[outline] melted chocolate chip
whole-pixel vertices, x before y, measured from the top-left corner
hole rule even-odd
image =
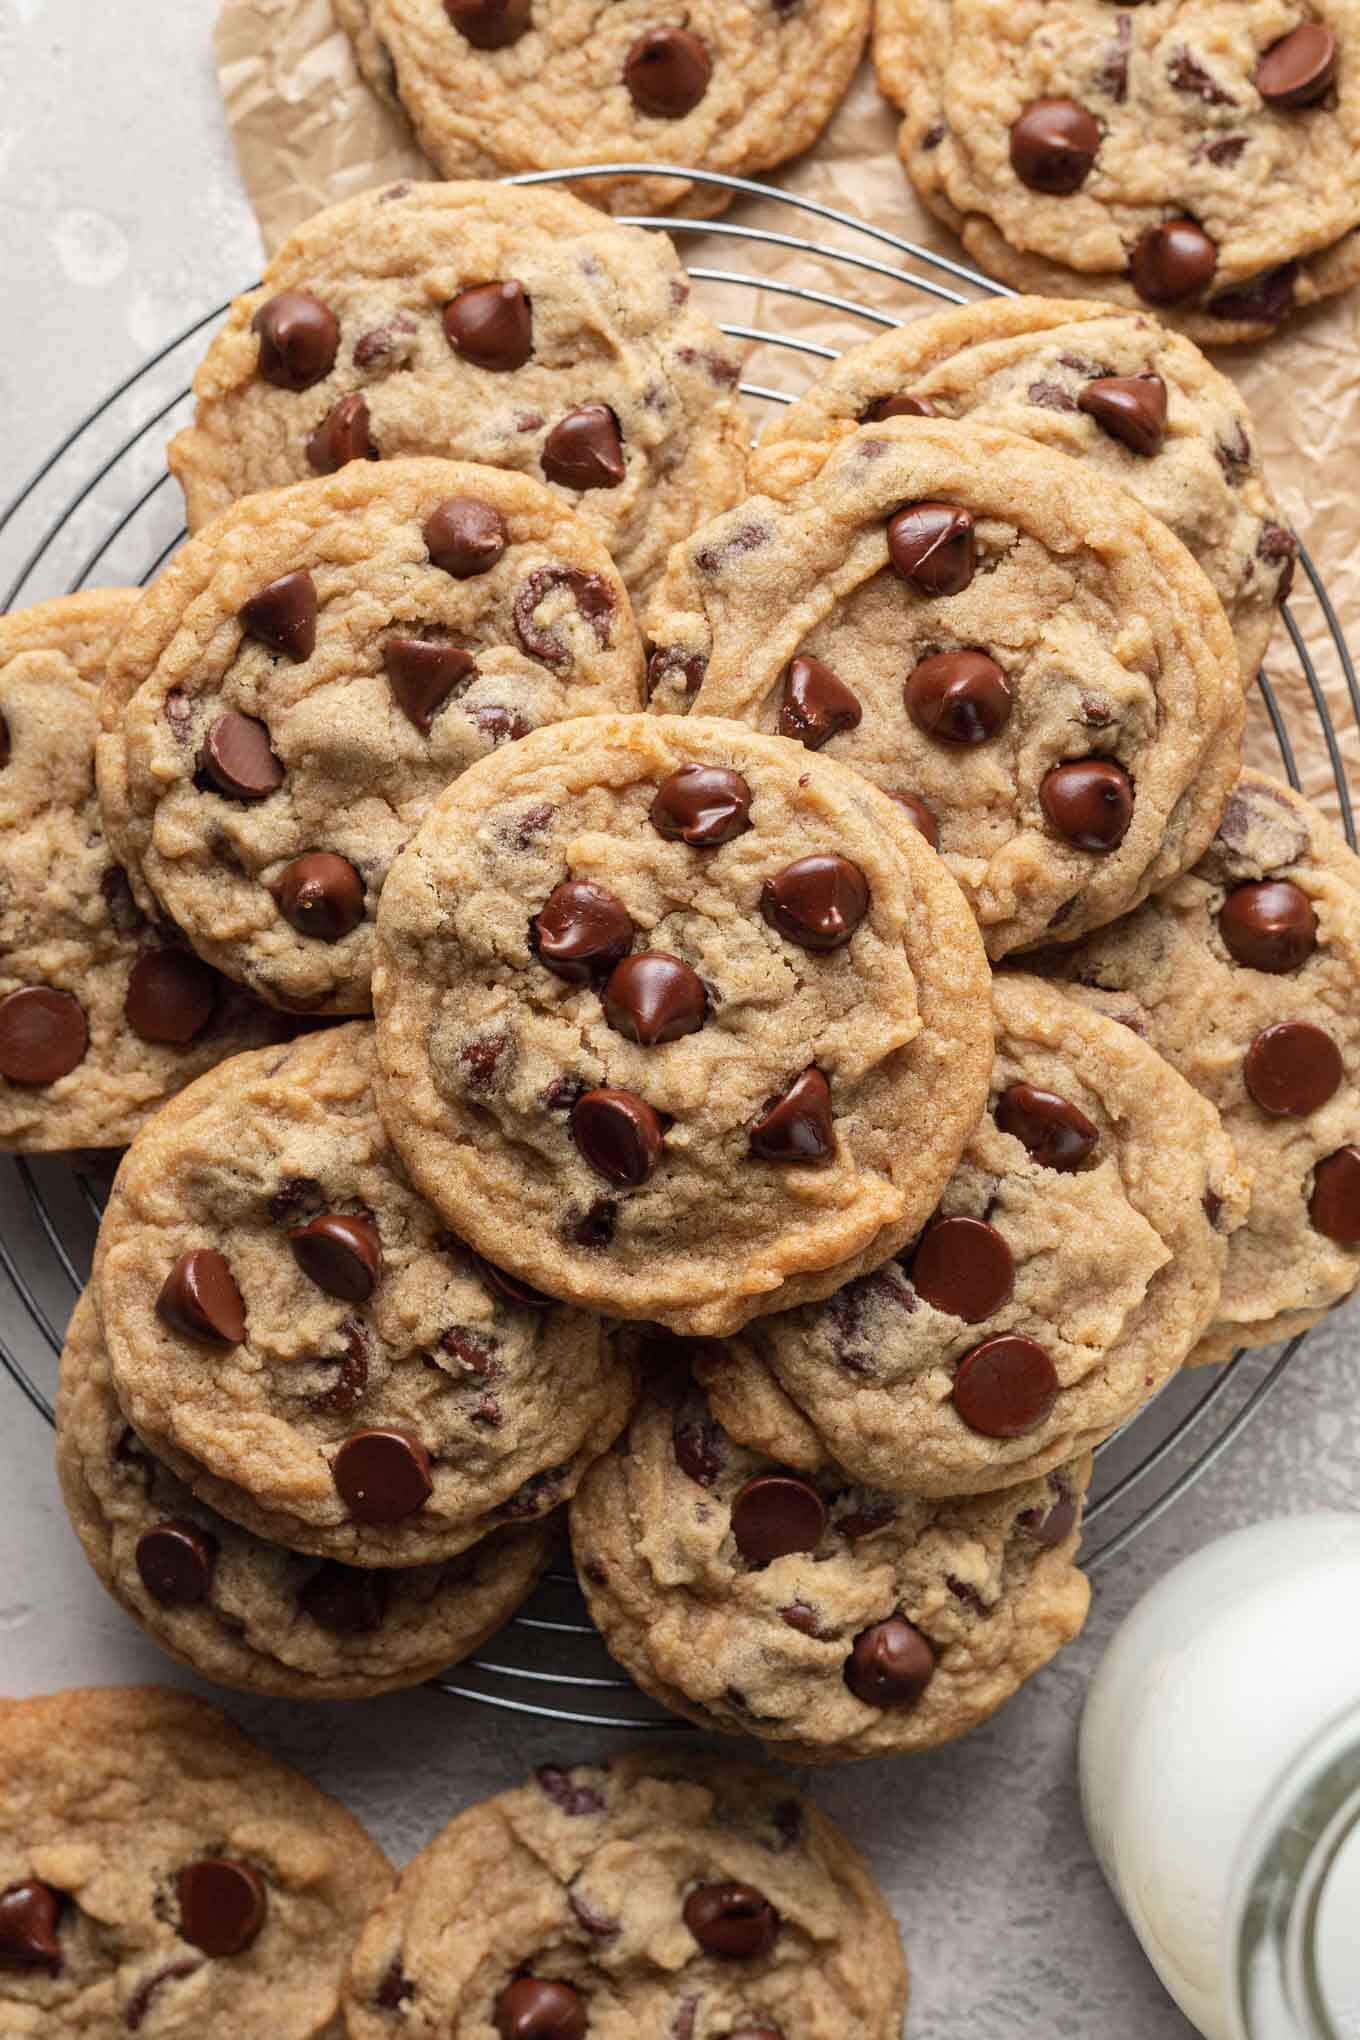
[[[172,1330],[201,1341],[228,1346],[240,1344],[245,1336],[245,1313],[241,1295],[225,1257],[214,1249],[194,1249],[180,1255],[161,1289],[156,1304],[156,1313]]]
[[[585,2003],[575,1989],[565,1982],[522,1975],[510,1983],[497,1997],[494,2013],[495,2028],[502,2040],[584,2040],[588,2024]]]
[[[780,735],[802,743],[807,749],[820,750],[836,733],[857,727],[863,715],[858,698],[828,665],[812,655],[798,655],[791,663],[786,674],[778,729]]]
[[[851,1692],[867,1706],[881,1709],[909,1707],[919,1700],[933,1678],[936,1662],[934,1649],[921,1631],[899,1614],[870,1626],[856,1636],[843,1676]]]
[[[267,1908],[266,1888],[260,1874],[246,1862],[223,1858],[204,1858],[181,1869],[176,1880],[180,1935],[213,1958],[226,1958],[242,1953],[255,1941],[264,1926]]]
[[[707,1016],[707,994],[702,980],[688,964],[666,952],[646,951],[624,958],[613,970],[601,994],[604,1016],[615,1030],[646,1048],[670,1042],[701,1029]]]
[[[698,1886],[686,1898],[683,1909],[684,1922],[696,1941],[708,1954],[730,1960],[755,1960],[768,1954],[773,1947],[779,1931],[779,1915],[767,1899],[753,1886],[736,1882],[722,1882]]]
[[[760,1160],[778,1163],[815,1163],[830,1157],[836,1146],[829,1085],[824,1075],[813,1066],[799,1075],[781,1096],[771,1101],[750,1127],[750,1152]]]
[[[547,595],[558,589],[569,589],[579,614],[590,624],[597,643],[603,648],[609,646],[615,601],[612,589],[601,576],[557,565],[535,568],[517,592],[513,604],[513,624],[522,648],[531,656],[556,669],[569,665],[572,657],[570,647],[557,629],[540,624],[535,614]]]
[[[280,577],[265,587],[240,609],[239,620],[245,633],[271,650],[299,663],[311,657],[316,643],[318,604],[315,586],[310,572],[304,570]]]
[[[464,289],[443,308],[443,329],[452,348],[472,364],[489,371],[504,372],[520,368],[530,357],[533,346],[531,305],[523,284],[514,279],[487,283]]]
[[[911,1268],[911,1280],[918,1297],[936,1308],[969,1323],[979,1323],[991,1316],[1009,1300],[1014,1287],[1014,1265],[1011,1250],[1002,1235],[985,1221],[963,1216],[939,1218],[926,1229],[916,1249]]]
[[[503,517],[492,505],[471,497],[452,497],[440,503],[425,522],[422,535],[432,564],[459,580],[471,578],[487,572],[497,564],[506,550],[510,539]]]
[[[194,1606],[206,1600],[211,1590],[218,1549],[216,1538],[191,1521],[174,1518],[145,1531],[136,1544],[135,1561],[142,1583],[151,1598],[164,1607]]]
[[[732,840],[750,828],[751,791],[744,777],[730,768],[686,765],[671,773],[661,784],[648,812],[652,824],[666,840],[681,840],[693,847],[713,848]]]
[[[1028,188],[1052,196],[1070,195],[1083,184],[1095,162],[1101,139],[1100,127],[1088,110],[1073,100],[1064,98],[1043,98],[1028,103],[1010,129],[1010,161],[1017,176]]]
[[[382,1274],[382,1250],[377,1224],[368,1214],[343,1215],[323,1214],[288,1233],[294,1257],[303,1274],[327,1294],[351,1302],[364,1302],[371,1296]]]
[[[1133,376],[1099,378],[1088,383],[1078,397],[1079,408],[1093,418],[1102,429],[1140,456],[1151,457],[1160,451],[1164,441],[1167,412],[1167,395],[1164,380],[1154,373]]]
[[[888,552],[892,566],[919,593],[928,597],[957,595],[970,584],[976,571],[976,545],[972,515],[964,508],[948,503],[925,500],[905,506],[889,519],[887,527]]]
[[[707,663],[706,657],[697,653],[688,653],[679,647],[663,647],[653,651],[648,661],[647,676],[647,697],[649,701],[674,673],[681,675],[685,700],[692,701],[702,685]]]
[[[795,860],[765,882],[761,896],[761,913],[768,924],[789,941],[814,952],[829,952],[849,943],[868,911],[870,897],[867,883],[858,866],[836,853],[821,853]]]
[[[0,1074],[10,1082],[36,1086],[51,1084],[75,1069],[83,1059],[88,1049],[88,1025],[82,1008],[72,993],[45,986],[24,986],[10,992],[0,999]]]
[[[1012,710],[1012,696],[1004,672],[994,660],[976,649],[960,649],[928,655],[915,666],[906,683],[904,693],[906,709],[919,730],[937,741],[960,746],[974,746],[990,740],[1006,725]]]
[[[1066,1172],[1079,1168],[1093,1151],[1098,1139],[1098,1128],[1073,1103],[1060,1095],[1023,1082],[1010,1085],[997,1100],[994,1116],[999,1129],[1019,1140],[1040,1166]]]
[[[764,1566],[786,1555],[816,1550],[826,1524],[826,1507],[821,1497],[809,1483],[793,1475],[772,1473],[754,1476],[745,1483],[733,1499],[731,1510],[732,1535],[741,1555],[751,1566]]]
[[[637,929],[624,903],[610,889],[587,880],[569,880],[555,888],[531,923],[530,943],[543,965],[568,983],[585,984],[609,972],[628,954]]]
[[[332,1463],[332,1475],[337,1490],[354,1520],[371,1525],[390,1525],[417,1513],[431,1497],[433,1486],[429,1453],[417,1437],[393,1428],[374,1429],[354,1433],[341,1445]]]
[[[705,44],[690,30],[679,27],[657,27],[638,37],[629,48],[624,65],[624,82],[638,110],[654,117],[672,119],[683,117],[699,103],[709,86],[713,65]]]
[[[611,1087],[602,1087],[586,1092],[572,1108],[571,1125],[573,1140],[586,1162],[608,1180],[621,1186],[637,1188],[647,1181],[660,1158],[664,1133],[659,1116],[645,1100],[629,1091]]]
[[[612,410],[602,402],[584,404],[563,417],[546,436],[541,457],[542,470],[549,481],[577,491],[618,487],[626,477],[626,465],[618,422]]]
[[[342,1637],[371,1634],[381,1626],[386,1611],[389,1575],[376,1569],[348,1567],[335,1561],[327,1561],[310,1578],[299,1593],[299,1606],[309,1618],[328,1633]]]
[[[896,416],[930,417],[939,416],[938,409],[929,399],[904,391],[899,391],[879,398],[871,403],[863,415],[862,422],[881,422]]]
[[[339,400],[308,440],[306,451],[309,466],[319,475],[331,475],[354,461],[376,461],[382,456],[372,436],[369,406],[364,395],[356,393]]]
[[[672,1433],[674,1456],[682,1471],[700,1486],[712,1489],[726,1461],[725,1434],[706,1410],[697,1415],[685,1405],[677,1414]]]
[[[1294,1021],[1275,1024],[1258,1033],[1247,1051],[1243,1071],[1247,1091],[1258,1106],[1273,1117],[1303,1117],[1318,1109],[1334,1095],[1344,1076],[1343,1060],[1332,1036],[1308,1022]]]
[[[272,749],[269,729],[261,719],[230,711],[216,718],[209,728],[198,759],[199,769],[217,791],[235,800],[254,801],[265,799],[283,784],[284,768]]]
[[[217,975],[195,955],[175,948],[144,952],[131,967],[124,1007],[125,1019],[142,1040],[183,1047],[199,1036],[211,1022],[216,1009],[219,986]]]
[[[1173,89],[1200,98],[1205,105],[1224,106],[1236,104],[1234,97],[1188,49],[1182,48],[1172,53],[1167,65],[1167,75]]]
[[[339,324],[331,309],[308,292],[290,291],[279,294],[259,307],[252,320],[252,330],[259,338],[259,372],[263,379],[276,387],[300,392],[325,379],[334,365],[339,346]]]
[[[1317,937],[1317,918],[1305,892],[1288,880],[1268,880],[1239,886],[1228,895],[1218,917],[1220,933],[1235,961],[1264,973],[1279,974],[1296,971],[1314,953]]]
[[[1275,324],[1293,308],[1299,265],[1292,261],[1274,267],[1240,284],[1214,294],[1206,306],[1210,316],[1223,319]]]
[[[1126,772],[1111,760],[1094,758],[1058,764],[1045,775],[1040,787],[1040,805],[1050,826],[1076,848],[1105,853],[1119,847],[1132,819],[1134,800],[1133,784]]]
[[[918,831],[932,848],[939,848],[939,824],[935,813],[926,802],[913,794],[901,791],[890,791],[888,797],[906,811]]]
[[[964,1355],[956,1372],[952,1403],[961,1419],[971,1429],[986,1437],[1017,1438],[1034,1431],[1049,1417],[1057,1399],[1060,1384],[1051,1358],[1043,1347],[1028,1337],[1005,1334],[984,1341]]]
[[[268,887],[286,921],[301,935],[333,945],[352,932],[364,918],[364,882],[351,863],[333,852],[309,852],[292,861]]]

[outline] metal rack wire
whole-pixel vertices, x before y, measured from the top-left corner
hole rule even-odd
[[[206,334],[229,309],[225,302],[194,319],[122,382],[67,434],[0,514],[0,608],[9,609],[91,585],[149,583],[184,537],[174,485],[163,467],[163,438],[190,414],[187,378]],[[675,176],[729,190],[741,208],[720,219],[632,216],[630,223],[665,230],[682,246],[750,250],[751,269],[705,260],[686,264],[726,334],[772,354],[796,383],[839,348],[732,316],[731,293],[763,295],[845,321],[847,344],[930,301],[957,304],[1012,292],[960,263],[812,199],[732,176],[640,163],[527,174],[512,183],[570,183],[623,174]],[[1240,1354],[1224,1368],[1183,1374],[1100,1451],[1088,1514],[1085,1568],[1098,1571],[1169,1510],[1254,1422],[1303,1343],[1302,1336],[1278,1352]],[[89,1267],[107,1173],[99,1158],[0,1159],[0,1365],[36,1413],[50,1424],[63,1327]],[[443,1690],[505,1710],[579,1725],[675,1730],[675,1719],[639,1695],[606,1656],[566,1564],[556,1566],[518,1617],[486,1650],[437,1683]],[[1289,645],[1326,743],[1345,835],[1355,848],[1356,825],[1326,686],[1309,649],[1309,632],[1318,634],[1337,670],[1332,678],[1360,727],[1360,681],[1332,604],[1305,548],[1300,555],[1302,582],[1284,618]],[[1288,779],[1300,784],[1288,720],[1264,671],[1258,689]],[[760,251],[799,255],[814,265],[806,284],[760,273]],[[795,388],[747,379],[739,386],[755,412],[794,401]],[[882,304],[861,303],[836,285],[869,279]],[[807,220],[819,238],[792,230]]]

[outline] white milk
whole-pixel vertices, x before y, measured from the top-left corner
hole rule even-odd
[[[1270,1832],[1264,1805],[1323,1728],[1360,1704],[1360,1517],[1336,1512],[1281,1520],[1230,1535],[1184,1562],[1147,1594],[1118,1631],[1093,1682],[1082,1723],[1080,1756],[1083,1803],[1091,1839],[1113,1889],[1166,1988],[1207,2040],[1242,2040],[1231,1989],[1242,1872]],[[1314,1937],[1314,1957],[1338,2040],[1360,2040],[1360,1841],[1351,1839],[1326,1883]],[[1306,2028],[1285,2024],[1280,2040]]]

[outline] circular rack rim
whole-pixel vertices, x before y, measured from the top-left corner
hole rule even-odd
[[[432,1683],[451,1694],[508,1711],[580,1726],[684,1732],[685,1723],[644,1699],[605,1655],[569,1572],[556,1567],[495,1643]],[[843,247],[796,232],[735,219],[623,214],[620,223],[817,258],[946,305],[1016,295],[1006,286],[889,230],[797,193],[731,175],[658,163],[625,162],[528,173],[504,181],[521,186],[576,183],[621,176],[676,177],[777,206],[856,238],[857,246]],[[35,501],[55,487],[61,501],[27,549],[0,600],[5,611],[37,598],[28,591],[80,514],[192,394],[180,383],[129,429],[117,418],[121,404],[229,311],[230,299],[190,322],[114,387],[56,446],[0,514],[0,543],[14,541]],[[1135,1511],[1081,1559],[1088,1572],[1102,1568],[1164,1514],[1229,1450],[1260,1412],[1308,1335],[1300,1334],[1264,1367],[1244,1372],[1245,1353],[1206,1374],[1207,1385],[1144,1452],[1099,1489],[1085,1516],[1087,1531],[1124,1505]],[[20,1188],[63,1290],[79,1293],[81,1249],[41,1178],[51,1158],[4,1157]],[[706,263],[690,263],[687,272],[697,283],[764,292],[883,329],[900,323],[890,312],[832,291]],[[83,587],[144,516],[161,508],[172,478],[161,470],[110,512],[110,520],[64,584],[68,593]],[[1322,682],[1299,624],[1286,604],[1284,624],[1326,744],[1346,839],[1356,848],[1356,825],[1336,731]],[[0,1230],[0,1270],[51,1360],[61,1351],[62,1333],[6,1233]],[[1333,606],[1306,547],[1299,546],[1299,566],[1320,613],[1356,723],[1360,728],[1360,683]],[[757,326],[719,320],[727,337],[824,361],[838,357],[834,346]],[[0,1325],[0,1366],[49,1425],[55,1414],[46,1388]],[[555,1650],[596,1652],[590,1671],[502,1661],[510,1632]],[[1284,715],[1264,669],[1256,682],[1290,784],[1300,783]],[[67,495],[66,463],[80,463],[106,422],[121,435]],[[86,1230],[98,1222],[102,1200],[88,1173],[74,1172]],[[738,387],[752,403],[782,405],[795,401],[788,390],[743,380]],[[160,544],[138,580],[146,586],[185,537],[182,528]],[[1143,1411],[1096,1452],[1097,1459],[1128,1443],[1149,1412]],[[1166,1483],[1154,1491],[1146,1485],[1165,1467]]]

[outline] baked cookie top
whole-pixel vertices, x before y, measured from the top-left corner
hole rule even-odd
[[[212,1507],[272,1541],[367,1568],[440,1563],[501,1526],[548,1514],[627,1418],[634,1380],[594,1319],[551,1305],[468,1253],[410,1187],[387,1143],[372,1099],[372,1028],[356,1024],[236,1060],[185,1092],[138,1137],[120,1169],[99,1236],[95,1280],[116,1394],[135,1430]]]
[[[207,1678],[240,1689],[304,1699],[354,1699],[417,1683],[472,1652],[505,1621],[530,1590],[550,1555],[556,1528],[551,1518],[500,1530],[445,1564],[383,1571],[312,1559],[256,1537],[207,1506],[138,1440],[116,1403],[93,1296],[80,1297],[67,1334],[57,1408],[57,1466],[71,1523],[104,1587],[163,1649]]]
[[[1056,988],[1017,973],[994,980],[998,1042],[988,1105],[933,1216],[909,1252],[816,1305],[762,1320],[747,1336],[848,1475],[885,1489],[936,1496],[986,1491],[1029,1479],[1092,1448],[1133,1414],[1176,1371],[1214,1314],[1233,1232],[1245,1215],[1247,1182],[1214,1110],[1148,1046],[1108,1017],[1077,1008]],[[774,1447],[751,1418],[738,1415],[718,1364],[699,1367],[721,1417],[750,1442]]]
[[[136,610],[109,664],[103,690],[98,779],[109,832],[148,905],[161,901],[207,960],[277,1005],[310,1012],[362,1012],[369,1006],[374,914],[389,864],[436,794],[477,758],[535,728],[599,709],[628,710],[640,702],[642,651],[626,592],[599,538],[531,477],[461,463],[415,461],[351,465],[336,475],[238,502],[180,550]]]
[[[832,1823],[774,1772],[693,1752],[615,1755],[605,1767],[543,1765],[531,1782],[460,1814],[415,1858],[362,1933],[349,1978],[345,2009],[352,2040],[417,2033],[478,2040],[495,2033],[567,2040],[635,2040],[641,2035],[710,2040],[783,2034],[814,2040],[898,2040],[906,2005],[907,1975],[897,1928],[862,1859]]]
[[[1110,479],[1085,472],[1077,489],[1068,457],[993,427],[900,416],[856,428],[783,501],[755,494],[676,548],[651,605],[653,707],[744,719],[856,767],[920,818],[968,895],[993,959],[1046,939],[1066,940],[1123,912],[1194,859],[1209,839],[1238,768],[1244,704],[1232,637],[1216,594],[1177,538]]]
[[[383,1114],[415,1180],[463,1237],[548,1292],[615,1315],[722,1333],[763,1310],[827,1291],[895,1251],[928,1213],[982,1106],[992,1045],[988,980],[980,942],[959,890],[903,814],[857,775],[733,722],[640,717],[596,717],[539,733],[477,767],[441,798],[393,868],[383,900],[376,981]]]
[[[781,496],[807,478],[831,446],[863,424],[893,415],[938,416],[996,425],[1081,460],[1084,466],[1120,483],[1175,532],[1209,577],[1233,624],[1244,682],[1252,682],[1271,635],[1278,603],[1289,591],[1296,548],[1266,485],[1254,422],[1239,392],[1192,343],[1151,316],[1110,305],[1059,299],[999,299],[914,319],[846,352],[764,430],[749,472],[753,489]]]
[[[1073,1000],[1114,1015],[1147,1039],[1218,1111],[1252,1180],[1248,1223],[1233,1236],[1212,1334],[1223,1357],[1233,1344],[1265,1344],[1297,1333],[1351,1292],[1360,1274],[1360,863],[1325,817],[1288,786],[1245,771],[1205,857],[1154,902],[1070,952],[1045,955],[1044,967],[1060,973]]]
[[[991,1495],[937,1501],[863,1486],[834,1461],[743,1339],[714,1346],[707,1355],[713,1377],[729,1375],[737,1408],[755,1407],[761,1444],[748,1448],[716,1414],[708,1398],[658,1351],[643,1352],[647,1390],[623,1440],[590,1471],[571,1507],[572,1534],[583,1591],[611,1651],[646,1690],[705,1727],[760,1737],[790,1761],[824,1762],[921,1750],[959,1736],[991,1714],[1082,1628],[1089,1590],[1074,1561],[1091,1464],[1086,1457]]]
[[[869,26],[869,0],[693,0],[678,18],[644,0],[451,0],[350,0],[341,13],[366,78],[407,114],[422,147],[445,177],[462,177],[586,164],[664,162],[746,174],[766,170],[810,146],[834,113],[857,67]],[[577,190],[616,211],[673,208],[695,216],[723,211],[731,193],[685,179],[625,175],[581,184]]]
[[[123,1146],[163,1098],[228,1055],[287,1035],[288,1025],[190,953],[177,929],[141,914],[106,838],[94,789],[98,686],[108,658],[137,601],[138,590],[91,591],[0,617],[0,1147],[23,1152]]]
[[[993,271],[1032,290],[1054,265],[1087,280],[1088,292],[1148,304],[1210,341],[1252,337],[1335,284],[1330,272],[1360,220],[1360,8],[1351,0],[1302,5],[1296,0],[1160,0],[1116,12],[1101,0],[888,0],[878,19],[876,59],[883,88],[906,112],[901,152],[925,201],[964,229],[965,242],[979,259],[999,243],[1018,259]],[[1353,253],[1340,264],[1353,275]]]
[[[237,301],[196,375],[197,419],[170,445],[170,463],[184,490],[192,529],[242,495],[364,460],[433,454],[515,470],[550,487],[562,509],[576,509],[608,548],[635,594],[651,583],[673,542],[741,494],[746,433],[736,389],[738,363],[712,321],[692,301],[680,261],[665,236],[615,224],[565,192],[470,183],[384,187],[323,212],[300,228],[272,258],[260,287]]]
[[[295,1771],[260,1752],[218,1711],[187,1694],[154,1687],[73,1690],[0,1704],[0,2015],[6,2034],[107,2037],[132,2031],[153,2040],[174,2034],[270,2033],[280,2040],[333,2040],[346,1964],[358,1926],[391,1889],[392,1869],[348,1810]]]

